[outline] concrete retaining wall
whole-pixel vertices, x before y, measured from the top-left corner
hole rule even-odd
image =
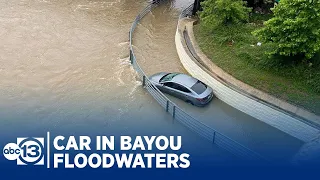
[[[260,102],[255,99],[241,93],[228,86],[216,77],[216,78],[198,62],[190,52],[187,46],[183,33],[186,28],[186,24],[193,23],[187,18],[179,20],[179,21],[175,38],[176,48],[181,62],[186,70],[193,76],[199,79],[207,84],[213,88],[215,93],[216,97],[220,99],[231,106],[249,115],[274,127],[284,132],[305,142],[308,142],[315,138],[320,132],[317,128],[311,126],[293,117],[286,113],[277,110],[265,104]]]

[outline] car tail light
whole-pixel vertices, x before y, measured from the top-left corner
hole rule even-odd
[[[202,102],[205,101],[204,99],[200,98],[196,98],[197,100]]]

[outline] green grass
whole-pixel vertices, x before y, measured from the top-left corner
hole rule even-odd
[[[196,38],[200,47],[207,56],[217,65],[236,78],[254,87],[272,95],[320,115],[320,56],[315,56],[314,63],[311,67],[309,63],[292,64],[292,58],[274,57],[268,57],[264,52],[273,46],[270,44],[262,44],[262,46],[257,46],[258,40],[251,32],[261,27],[264,20],[271,17],[268,15],[255,15],[251,17],[251,22],[244,25],[234,25],[225,27],[218,27],[214,29],[210,29],[201,24],[196,25],[194,29]]]

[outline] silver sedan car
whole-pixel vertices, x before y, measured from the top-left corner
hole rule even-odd
[[[181,99],[193,105],[198,106],[204,106],[210,102],[212,100],[213,96],[213,92],[212,88],[211,88],[199,80],[192,77],[188,75],[180,73],[170,73],[162,72],[153,75],[149,78],[162,92],[166,93]]]

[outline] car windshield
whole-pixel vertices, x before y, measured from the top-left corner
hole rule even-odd
[[[160,81],[161,82],[171,81],[175,76],[179,74],[180,73],[170,73],[166,75],[161,78]]]
[[[194,85],[190,88],[198,94],[200,94],[204,92],[207,88],[207,86],[203,83],[200,81],[196,81],[198,82],[194,84]]]

